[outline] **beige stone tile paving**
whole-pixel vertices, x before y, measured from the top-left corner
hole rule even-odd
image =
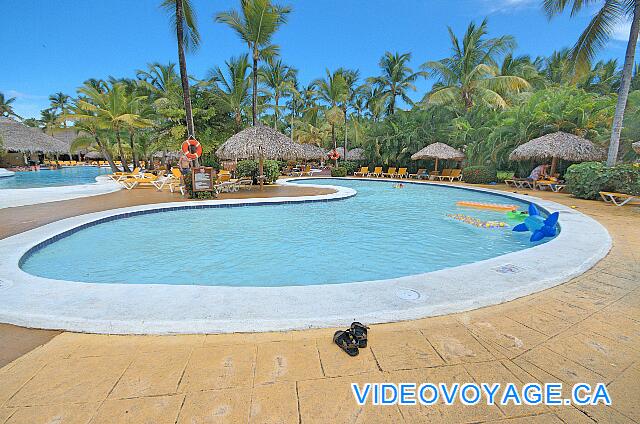
[[[459,314],[371,326],[369,346],[352,359],[332,343],[333,329],[245,334],[162,336],[115,336],[63,333],[0,369],[0,424],[13,423],[248,423],[452,423],[477,422],[536,423],[640,423],[640,227],[640,214],[634,207],[616,208],[555,193],[534,193],[539,196],[573,206],[595,217],[608,228],[615,242],[611,253],[591,270],[565,284],[514,301]],[[417,382],[467,383],[472,382],[533,383],[563,382],[566,388],[577,382],[606,383],[614,405],[552,407],[477,405],[389,406],[356,405],[350,383]]]

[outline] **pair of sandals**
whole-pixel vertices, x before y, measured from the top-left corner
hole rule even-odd
[[[347,353],[351,357],[359,355],[359,348],[367,348],[367,333],[368,327],[359,322],[353,322],[350,327],[350,328],[344,331],[340,330],[335,332],[333,339],[334,343]]]

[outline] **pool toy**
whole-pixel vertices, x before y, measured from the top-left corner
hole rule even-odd
[[[546,237],[552,237],[556,235],[556,226],[559,216],[559,212],[555,212],[551,214],[545,219],[539,213],[535,205],[531,204],[529,206],[529,215],[523,222],[513,227],[512,231],[521,232],[530,231],[532,234],[530,240],[532,242],[538,241]]]
[[[521,222],[525,220],[528,216],[528,212],[524,211],[513,210],[515,211],[510,211],[506,213],[506,215],[507,219]]]
[[[449,217],[480,228],[500,228],[508,226],[505,222],[495,221],[484,221],[477,218],[461,214],[447,214],[447,217]]]
[[[455,204],[458,206],[474,208],[483,209],[488,209],[500,211],[512,211],[517,210],[518,207],[515,205],[497,204],[489,203],[485,203],[470,201],[459,201]]]

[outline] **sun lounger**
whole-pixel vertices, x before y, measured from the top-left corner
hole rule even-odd
[[[434,176],[434,179],[439,179],[437,180],[443,181],[443,179],[448,179],[452,171],[452,169],[443,169],[442,173]]]
[[[557,181],[547,180],[539,180],[534,183],[534,187],[539,190],[544,190],[548,188],[549,189],[554,192],[558,192],[562,191],[565,187],[566,185],[561,182]]]
[[[128,190],[138,187],[147,186],[154,186],[154,182],[158,180],[158,177],[152,174],[144,174],[139,177],[128,178],[118,181],[121,184]]]
[[[453,170],[448,170],[450,171],[448,175],[443,175],[439,176],[440,180],[447,180],[450,182],[452,182],[456,180],[460,181],[462,178],[462,170],[458,169],[451,169]]]
[[[407,177],[411,178],[419,179],[425,174],[429,175],[426,173],[426,169],[422,168],[421,168],[415,173],[407,175],[409,176]]]
[[[251,188],[254,179],[245,177],[246,178],[241,178],[237,180],[236,179],[236,184],[238,187],[239,188]]]
[[[396,172],[396,177],[399,178],[408,178],[408,175],[407,168],[399,168],[397,174]]]
[[[382,167],[375,167],[373,172],[369,172],[367,175],[367,177],[380,177],[382,174]]]
[[[389,177],[391,178],[395,176],[397,168],[395,167],[389,167],[387,172],[385,174],[383,171],[382,175],[381,173],[382,177]]]
[[[117,182],[119,182],[124,179],[136,177],[138,177],[141,171],[141,169],[140,168],[136,168],[131,172],[116,172],[112,174],[108,175],[108,177]]]
[[[519,189],[523,189],[527,188],[532,189],[534,188],[534,183],[531,179],[525,178],[513,178],[504,181],[507,186],[512,186],[515,188]]]
[[[607,203],[615,204],[617,206],[623,206],[628,203],[633,202],[640,202],[640,196],[635,196],[627,194],[622,193],[610,192],[599,192],[602,199]]]
[[[360,176],[364,177],[368,175],[369,173],[369,168],[367,167],[361,167],[359,172],[354,172],[354,176]]]

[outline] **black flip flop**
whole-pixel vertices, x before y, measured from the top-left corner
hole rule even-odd
[[[349,355],[353,357],[359,355],[358,344],[353,335],[348,331],[342,331],[340,330],[335,332],[333,339],[335,344],[345,351]]]
[[[368,327],[359,322],[353,322],[350,327],[350,331],[351,333],[357,341],[359,348],[367,348],[367,333]]]

